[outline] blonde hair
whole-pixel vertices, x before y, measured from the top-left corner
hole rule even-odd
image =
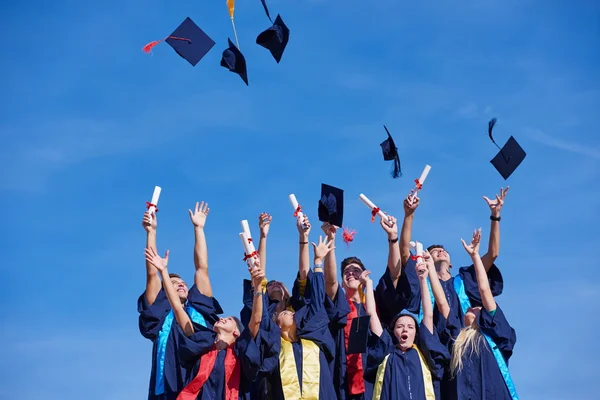
[[[454,377],[463,369],[463,359],[466,357],[470,357],[474,351],[477,356],[480,354],[483,337],[477,325],[473,323],[473,326],[462,328],[453,345],[450,369],[451,369],[451,375]]]

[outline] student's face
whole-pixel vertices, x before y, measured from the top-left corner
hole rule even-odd
[[[360,282],[359,278],[363,271],[361,267],[357,264],[352,263],[347,265],[345,269],[343,270],[342,279],[345,288],[358,289]]]
[[[216,333],[223,334],[231,334],[236,337],[239,336],[239,333],[236,321],[233,317],[229,316],[230,317],[221,318],[215,323],[213,329]]]
[[[282,330],[286,330],[290,328],[295,324],[294,317],[294,312],[287,310],[285,310],[280,313],[279,314],[277,318],[277,324]]]
[[[476,307],[472,307],[468,308],[466,313],[464,317],[465,326],[468,327],[468,326],[472,326],[479,317],[482,308],[483,307],[480,306]]]
[[[445,261],[449,263],[450,263],[450,256],[448,252],[447,252],[442,248],[434,248],[429,251],[429,252],[434,263],[436,263],[439,261]]]
[[[415,321],[412,317],[408,316],[401,316],[396,322],[394,328],[394,334],[398,341],[401,349],[405,351],[410,348],[413,344],[415,339],[416,331],[416,325]]]
[[[286,295],[283,283],[278,281],[270,281],[267,285],[267,293],[268,295],[271,300],[279,300],[279,301],[283,300],[286,296]]]
[[[174,286],[180,299],[184,302],[187,298],[188,294],[188,288],[186,284],[182,279],[175,277],[174,277],[170,279],[173,286]]]

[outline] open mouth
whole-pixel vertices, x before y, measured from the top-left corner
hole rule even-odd
[[[180,288],[176,290],[178,291],[177,292],[181,293],[185,293],[185,289],[181,288]]]
[[[406,333],[402,333],[401,335],[401,339],[402,341],[406,341],[408,339],[409,335]]]

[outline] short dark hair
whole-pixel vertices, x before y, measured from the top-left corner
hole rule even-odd
[[[445,250],[444,246],[440,244],[432,244],[434,245],[430,245],[427,249],[428,253],[429,252],[433,249],[436,248],[440,248]]]
[[[242,332],[244,331],[244,327],[241,322],[240,319],[234,316],[232,316],[232,318],[236,323],[240,336],[241,336]]]
[[[341,270],[342,274],[347,266],[351,264],[356,264],[360,266],[363,271],[365,270],[364,264],[362,262],[359,258],[352,256],[344,259],[341,263]]]
[[[177,278],[183,280],[180,275],[179,275],[175,273],[170,273],[169,276],[169,278]]]

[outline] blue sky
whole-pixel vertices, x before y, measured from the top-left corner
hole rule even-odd
[[[600,286],[594,277],[599,266],[597,258],[585,251],[598,244],[600,140],[597,123],[600,95],[599,5],[596,1],[484,0],[447,0],[417,4],[403,1],[269,1],[272,17],[280,13],[291,30],[290,42],[279,66],[254,38],[270,25],[258,0],[237,3],[236,19],[241,48],[247,60],[250,87],[218,64],[232,30],[224,0],[211,2],[117,1],[88,2],[68,0],[56,2],[3,2],[0,6],[4,61],[0,66],[0,204],[5,213],[2,224],[3,313],[0,317],[0,399],[80,399],[84,389],[88,400],[144,399],[149,376],[151,343],[138,335],[136,301],[144,286],[142,213],[155,185],[161,185],[158,244],[161,251],[171,249],[171,269],[192,280],[193,231],[186,211],[197,201],[207,201],[211,209],[207,230],[213,288],[228,314],[238,314],[245,268],[241,261],[240,220],[249,219],[257,236],[256,218],[262,210],[273,214],[268,276],[291,284],[297,264],[297,236],[287,195],[294,192],[315,224],[321,182],[346,189],[346,224],[359,232],[351,246],[338,245],[338,258],[357,254],[378,277],[385,269],[387,242],[380,226],[370,224],[369,212],[357,198],[362,191],[391,215],[402,217],[402,200],[426,163],[432,166],[415,222],[415,239],[447,244],[456,265],[469,261],[459,241],[481,225],[487,242],[489,212],[481,195],[492,196],[506,183],[488,162],[497,152],[485,133],[489,118],[498,117],[494,136],[501,145],[513,134],[529,154],[508,182],[511,187],[503,212],[501,257],[497,260],[505,279],[505,292],[498,298],[519,339],[510,366],[522,399],[586,399],[596,397],[595,371],[600,350],[597,339]],[[148,56],[140,47],[170,34],[188,15],[218,43],[194,69],[163,42]],[[383,123],[392,131],[401,155],[404,178],[391,180],[391,163],[383,163],[379,143],[386,138]]]

